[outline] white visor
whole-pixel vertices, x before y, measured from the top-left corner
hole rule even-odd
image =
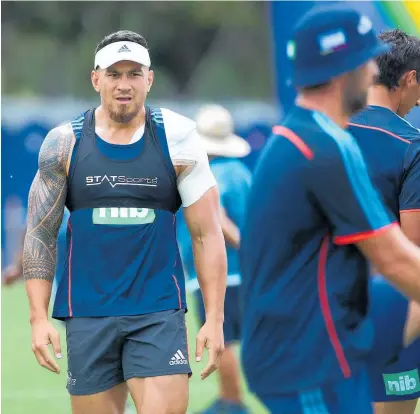
[[[118,62],[126,60],[135,62],[145,66],[150,67],[151,63],[149,53],[147,49],[139,44],[127,41],[122,41],[109,44],[97,52],[95,56],[94,69],[98,68],[105,69]]]

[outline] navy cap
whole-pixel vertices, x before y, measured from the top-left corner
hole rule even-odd
[[[293,65],[291,82],[296,88],[312,86],[325,83],[337,76],[353,70],[370,60],[387,52],[391,47],[379,40],[376,36],[369,18],[346,5],[329,3],[312,8],[295,26],[293,35],[287,46],[287,54]]]

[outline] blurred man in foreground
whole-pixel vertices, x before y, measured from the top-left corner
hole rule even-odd
[[[389,216],[369,178],[361,152],[353,136],[345,131],[350,117],[366,106],[368,91],[379,74],[375,58],[387,52],[390,47],[376,38],[370,20],[343,4],[329,4],[313,8],[298,23],[288,47],[288,54],[293,66],[293,84],[299,90],[296,105],[285,118],[283,125],[273,128],[274,135],[264,150],[255,173],[247,209],[240,254],[244,288],[243,343],[242,359],[249,386],[272,413],[302,414],[312,412],[339,414],[369,414],[372,409],[366,366],[373,345],[374,331],[372,320],[368,314],[369,304],[368,288],[369,274],[368,259],[403,292],[420,301],[420,250],[405,237],[394,218]],[[419,325],[405,331],[406,319],[414,317],[406,308],[393,315],[392,304],[386,310],[394,321],[371,363],[383,363],[391,357],[396,348],[410,343],[418,335]]]

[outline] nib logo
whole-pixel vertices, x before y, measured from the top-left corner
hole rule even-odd
[[[415,393],[420,391],[420,386],[418,369],[409,371],[392,374],[383,374],[385,385],[387,395],[407,395]]]

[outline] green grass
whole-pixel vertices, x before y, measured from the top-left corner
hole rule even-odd
[[[30,327],[28,321],[28,305],[25,292],[22,284],[18,284],[12,287],[2,289],[2,339],[1,343],[2,381],[2,413],[7,414],[71,414],[69,399],[66,388],[66,360],[60,362],[61,374],[57,375],[46,370],[38,365],[31,349]],[[217,376],[214,374],[203,382],[200,378],[200,372],[206,361],[198,364],[191,360],[193,375],[190,384],[190,399],[189,412],[196,412],[207,406],[215,397],[217,393]],[[193,307],[194,303],[190,298],[190,310],[187,314],[187,321],[189,329],[189,341],[192,352],[195,345],[195,336],[199,327]],[[246,402],[250,409],[252,414],[265,414],[266,410],[249,393],[245,393]],[[59,326],[63,348],[63,355],[66,355],[64,330]],[[415,413],[420,414],[420,403]]]
[[[61,375],[56,375],[39,366],[31,350],[30,326],[28,322],[29,313],[27,300],[23,285],[21,283],[9,288],[2,288],[2,339],[1,343],[2,381],[2,413],[7,414],[71,414],[69,399],[65,386],[67,378],[66,371],[66,360],[60,361]],[[189,412],[196,412],[207,406],[215,397],[217,393],[217,376],[214,374],[203,382],[200,378],[200,372],[206,361],[198,364],[191,360],[193,375],[190,384],[190,399]],[[187,313],[187,321],[189,329],[189,340],[191,351],[194,349],[198,323],[195,318],[195,313],[192,307],[193,301],[189,300],[191,311]],[[246,392],[246,402],[249,406],[253,414],[265,414],[266,412],[261,406],[250,394]],[[65,344],[65,331],[59,327],[61,334],[61,340],[63,347],[63,355],[66,355]]]

